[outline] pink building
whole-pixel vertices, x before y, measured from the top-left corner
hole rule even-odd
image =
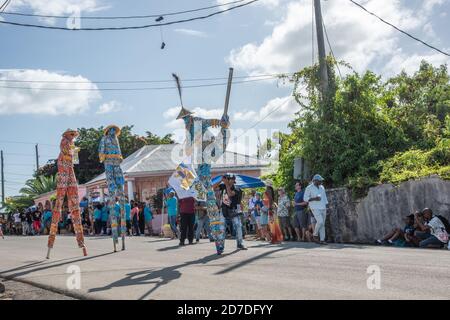
[[[39,197],[35,198],[34,201],[35,205],[39,207],[41,206],[44,208],[47,206],[51,206],[51,198],[55,198],[56,196],[56,190],[43,194],[39,195]],[[80,200],[80,202],[82,198],[86,196],[87,189],[85,185],[79,185],[78,195]]]

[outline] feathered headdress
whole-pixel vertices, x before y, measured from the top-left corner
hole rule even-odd
[[[179,95],[181,106],[182,107],[178,116],[177,115],[177,119],[180,119],[191,114],[192,114],[192,112],[184,108],[184,107],[182,99],[182,93],[181,82],[178,76],[174,73],[171,75],[174,77],[177,87]]]

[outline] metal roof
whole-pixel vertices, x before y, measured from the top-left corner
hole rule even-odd
[[[165,145],[148,145],[143,147],[132,154],[123,161],[121,165],[124,175],[129,177],[146,175],[169,174],[174,171],[181,161],[177,156],[177,152],[182,150],[181,144],[167,144]],[[250,156],[228,151],[227,151],[212,164],[212,170],[218,171],[244,169],[262,169],[267,167],[271,164],[268,161],[259,159]],[[105,179],[104,173],[85,183],[86,186],[98,183]]]

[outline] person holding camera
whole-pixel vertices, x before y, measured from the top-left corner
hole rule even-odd
[[[219,186],[219,190],[221,191],[222,207],[221,205],[223,216],[226,218],[231,219],[233,228],[236,232],[236,236],[237,248],[240,250],[247,250],[243,243],[242,221],[241,217],[243,214],[241,210],[242,190],[235,186],[236,180],[236,176],[228,174],[222,177],[221,183]]]

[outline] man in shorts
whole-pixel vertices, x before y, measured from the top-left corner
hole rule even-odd
[[[309,223],[308,215],[306,211],[307,204],[304,200],[304,192],[299,181],[295,185],[296,192],[294,196],[294,207],[293,224],[297,237],[297,241],[305,241],[305,236]]]

